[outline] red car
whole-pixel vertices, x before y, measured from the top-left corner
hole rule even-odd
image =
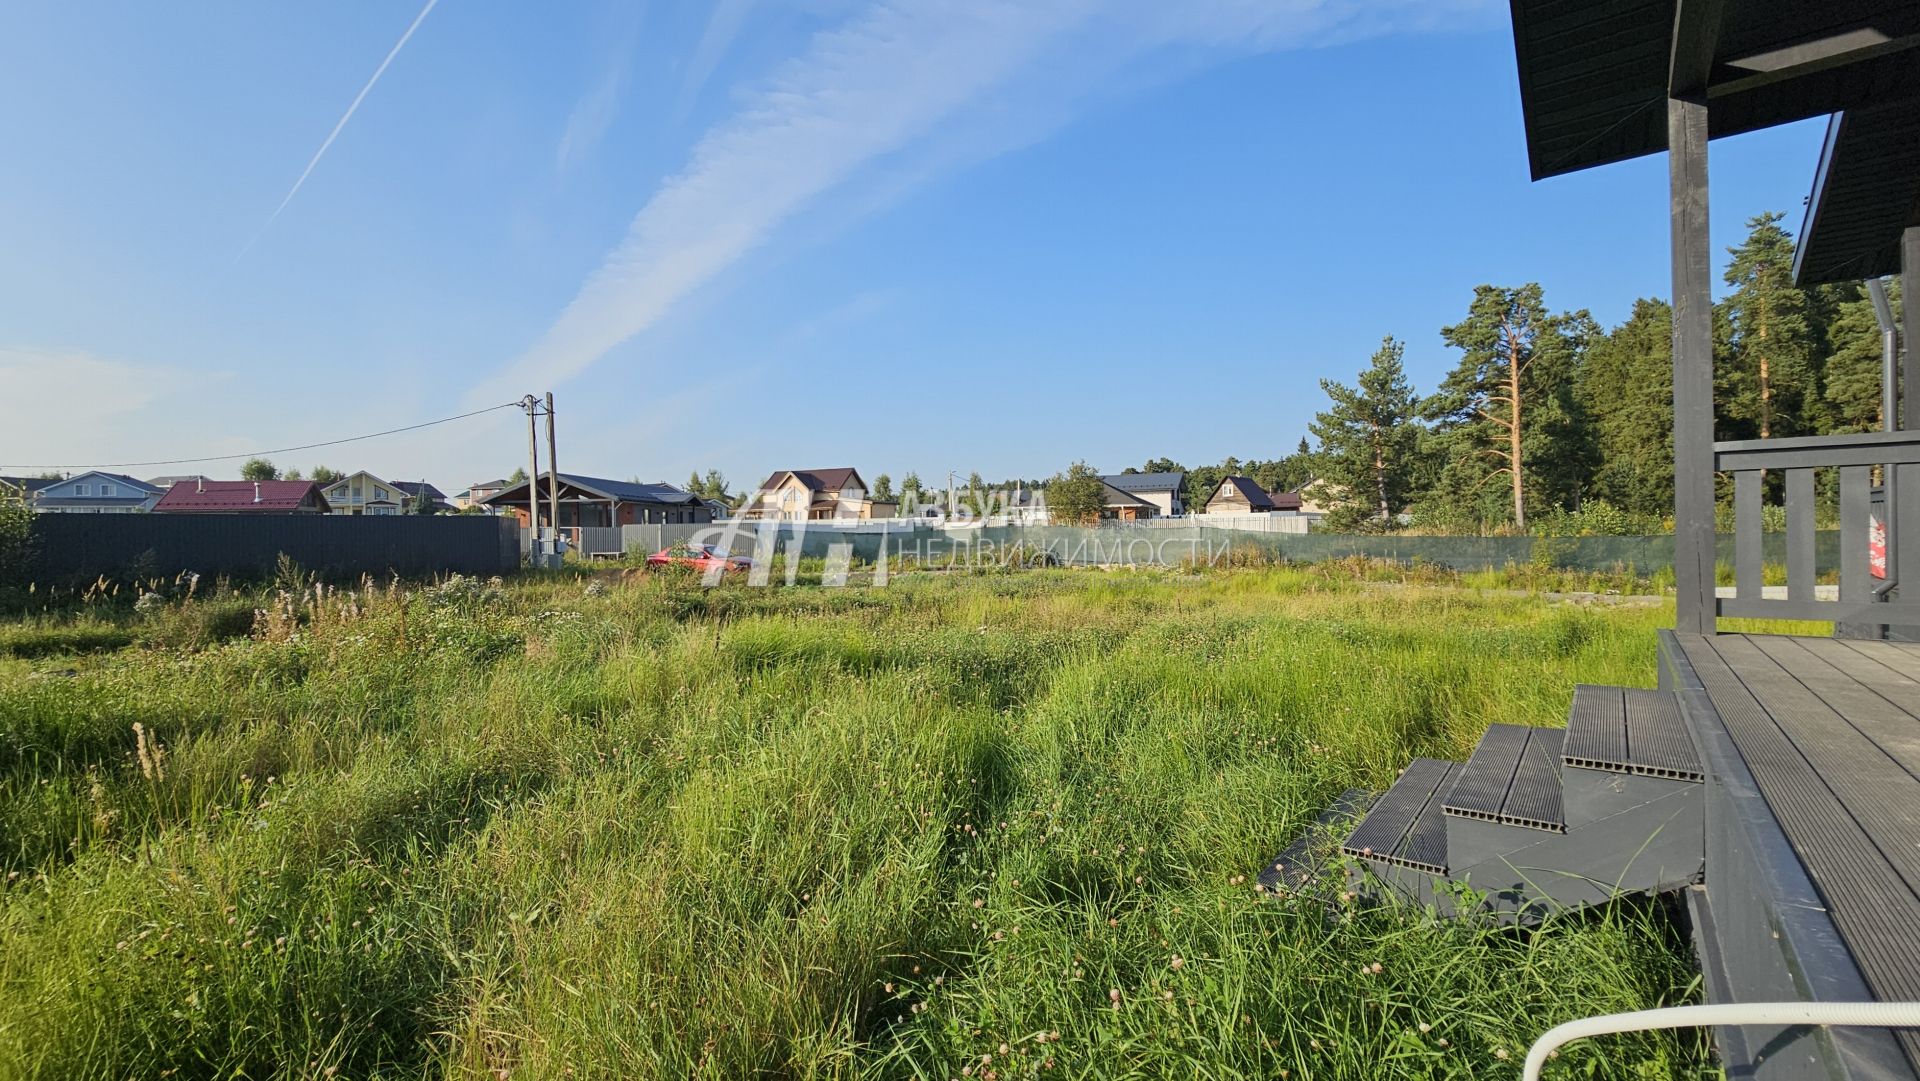
[[[736,571],[750,569],[751,559],[731,556],[723,549],[710,545],[681,544],[666,548],[647,557],[646,564],[650,567],[685,566],[704,571],[709,570]]]

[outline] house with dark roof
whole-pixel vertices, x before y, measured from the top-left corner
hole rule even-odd
[[[1250,478],[1235,475],[1224,478],[1211,494],[1200,512],[1207,515],[1232,514],[1269,513],[1276,509],[1273,497]]]
[[[16,498],[31,502],[40,489],[58,482],[60,478],[0,476],[0,497]]]
[[[1130,521],[1159,517],[1159,505],[1143,497],[1124,490],[1110,483],[1103,477],[1103,503],[1101,518]]]
[[[162,490],[134,477],[100,471],[88,471],[59,480],[43,482],[32,494],[32,507],[38,513],[140,513],[152,509]]]
[[[698,524],[712,521],[712,511],[698,496],[665,482],[650,483],[622,481],[564,473],[558,474],[558,525],[562,528],[600,528],[639,524]],[[524,481],[503,488],[478,504],[517,517],[524,528],[529,521],[529,484]],[[538,520],[541,527],[553,526],[547,472],[537,479]]]
[[[178,481],[162,495],[152,508],[154,513],[328,514],[330,507],[318,483],[306,480],[225,481],[205,480]]]
[[[770,475],[759,488],[747,497],[738,514],[740,518],[796,521],[819,520],[869,520],[895,517],[898,504],[894,501],[873,499],[869,488],[855,468],[778,471]]]
[[[423,481],[393,481],[392,486],[397,489],[406,497],[404,508],[406,513],[414,513],[418,501],[423,494],[426,498],[432,514],[449,513],[454,509],[444,494],[433,484]]]
[[[1186,479],[1184,472],[1132,472],[1105,476],[1101,478],[1108,486],[1133,497],[1132,501],[1110,501],[1109,507],[1116,512],[1107,516],[1127,519],[1184,515],[1186,511],[1183,493]],[[1151,507],[1151,512],[1142,512],[1136,503]]]

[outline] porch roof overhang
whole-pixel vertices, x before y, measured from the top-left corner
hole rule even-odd
[[[1875,107],[1851,109],[1831,117],[1800,235],[1794,269],[1796,281],[1803,286],[1831,282],[1857,280],[1901,272],[1901,235],[1907,228],[1920,227],[1920,98]],[[1920,55],[1912,56],[1912,63],[1920,68]]]
[[[1722,137],[1850,109],[1920,98],[1920,5],[1908,0],[1510,0],[1530,166],[1535,180],[1662,151],[1668,142],[1664,103],[1669,97],[1706,98],[1710,138]]]

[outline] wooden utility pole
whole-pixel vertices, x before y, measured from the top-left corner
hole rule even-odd
[[[554,396],[550,390],[545,396],[545,405],[547,421],[547,438],[549,450],[549,502],[550,516],[557,540],[559,533],[557,452],[555,442]]]
[[[529,525],[528,558],[530,567],[536,562],[539,549],[538,498],[538,448],[536,418],[537,399],[529,393],[523,399],[521,404],[526,411],[529,427],[529,454],[528,493]]]

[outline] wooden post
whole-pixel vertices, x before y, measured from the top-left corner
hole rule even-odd
[[[1709,635],[1715,631],[1715,556],[1713,458],[1714,415],[1711,289],[1712,265],[1708,217],[1707,106],[1703,96],[1692,100],[1668,99],[1673,312],[1672,345],[1674,418],[1676,631]]]
[[[547,421],[547,438],[549,450],[549,510],[556,541],[555,553],[557,554],[560,527],[558,510],[559,506],[559,484],[557,468],[557,449],[555,445],[554,396],[550,391],[545,394],[545,406]],[[576,515],[576,527],[580,524]]]
[[[1902,278],[1901,345],[1904,351],[1904,362],[1902,366],[1901,409],[1902,427],[1909,430],[1920,429],[1920,225],[1904,229],[1901,243],[1902,261]]]
[[[539,498],[536,411],[537,400],[530,394],[523,399],[529,425],[529,473],[527,482],[528,488],[529,529],[528,563],[531,568],[538,564],[540,532],[538,521]]]

